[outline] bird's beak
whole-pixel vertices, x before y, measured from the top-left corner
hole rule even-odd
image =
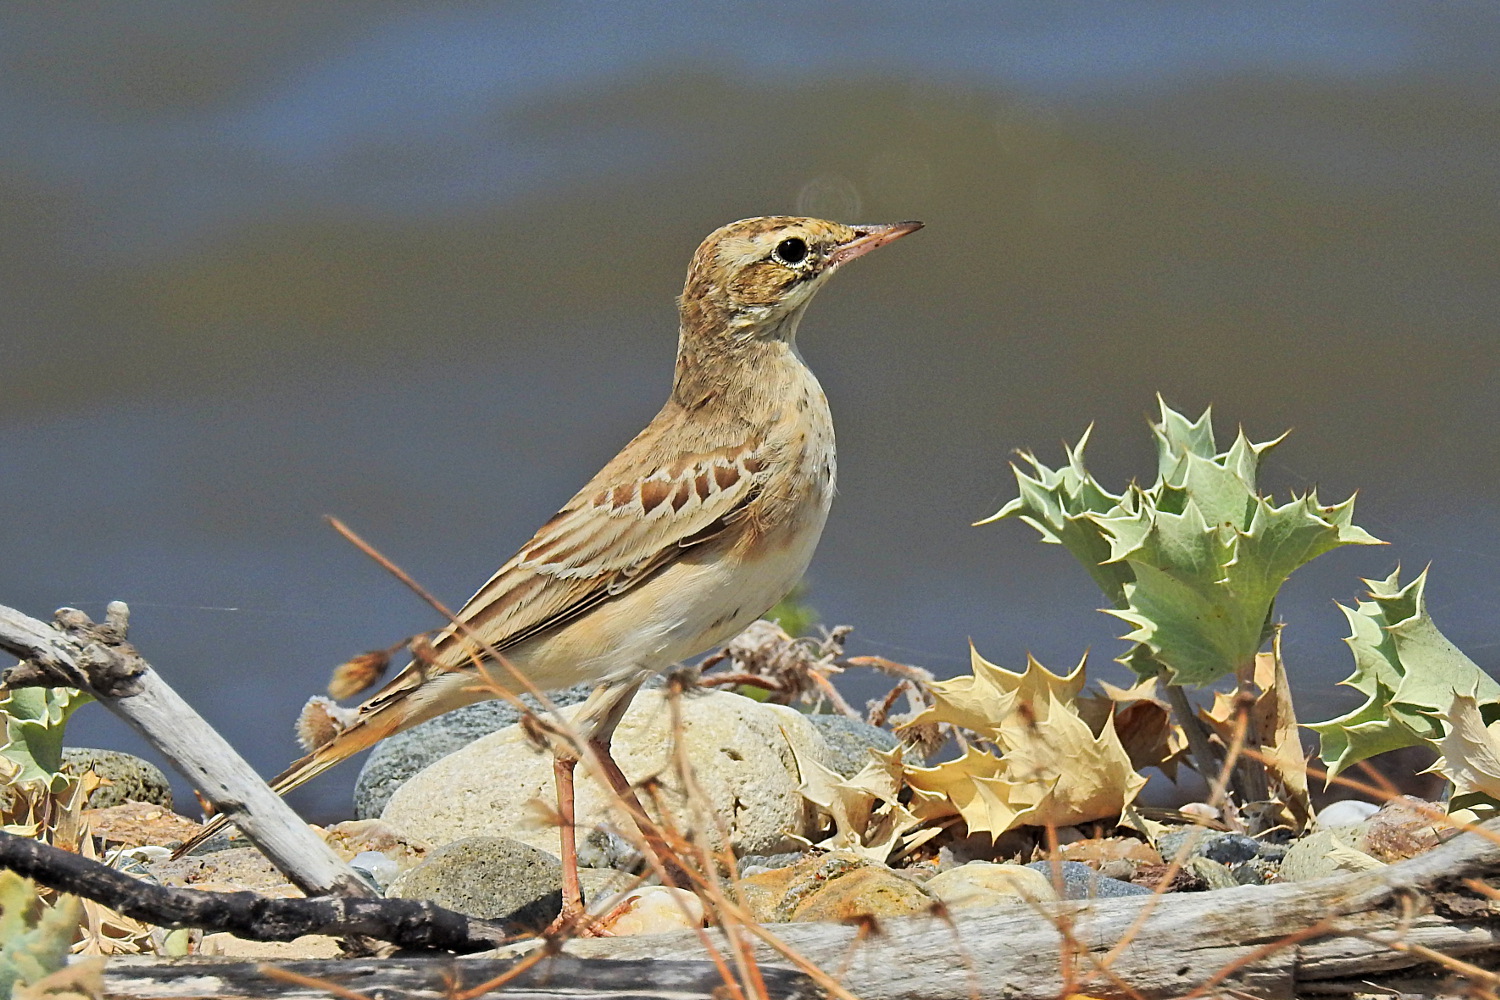
[[[829,262],[830,270],[917,230],[923,227],[924,223],[916,221],[906,221],[892,224],[873,224],[852,226],[857,234],[855,238],[837,247],[830,255]]]

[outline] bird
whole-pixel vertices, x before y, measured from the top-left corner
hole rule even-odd
[[[571,722],[593,754],[568,740],[552,740],[562,848],[564,917],[581,915],[573,825],[573,766],[588,755],[615,789],[634,803],[634,792],[609,753],[610,739],[634,694],[650,675],[722,644],[777,603],[803,576],[823,529],[836,486],[835,434],[826,395],[796,347],[798,328],[815,293],[842,265],[921,228],[921,222],[856,225],[803,217],[769,216],[736,221],[711,232],[693,255],[679,303],[679,337],[671,392],[657,415],[480,587],[426,651],[350,714],[344,728],[270,782],[284,794],[389,735],[497,693],[478,676],[482,663],[506,664],[541,691],[591,683],[596,687]],[[178,851],[183,854],[223,826],[222,815]]]

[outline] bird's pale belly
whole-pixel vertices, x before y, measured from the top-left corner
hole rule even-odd
[[[662,669],[722,644],[776,604],[799,581],[811,558],[827,515],[826,504],[817,504],[802,523],[779,536],[773,534],[747,558],[736,558],[708,545],[700,552],[691,552],[641,584],[598,607],[579,619],[507,651],[511,662],[541,689],[554,689]]]

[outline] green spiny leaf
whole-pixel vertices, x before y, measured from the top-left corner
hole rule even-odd
[[[1341,683],[1365,693],[1365,703],[1344,716],[1308,726],[1320,736],[1320,755],[1332,778],[1352,764],[1389,750],[1420,745],[1445,735],[1439,716],[1448,710],[1456,694],[1472,696],[1485,708],[1500,702],[1500,685],[1460,651],[1437,628],[1427,612],[1425,602],[1426,570],[1402,587],[1398,569],[1383,581],[1366,580],[1371,599],[1343,609],[1352,629],[1346,640],[1355,659],[1354,672]]]
[[[92,700],[91,696],[75,689],[30,687],[6,691],[0,698],[0,754],[21,768],[13,779],[18,782],[41,781],[56,791],[68,777],[60,773],[65,725],[73,711]]]
[[[1164,666],[1172,683],[1208,684],[1248,664],[1268,637],[1276,593],[1294,570],[1322,553],[1346,544],[1375,544],[1379,541],[1351,523],[1353,499],[1324,508],[1313,493],[1278,507],[1256,490],[1259,462],[1282,438],[1254,444],[1241,431],[1227,452],[1217,452],[1209,409],[1193,422],[1160,401],[1162,419],[1151,427],[1158,451],[1158,479],[1149,490],[1132,486],[1119,496],[1101,488],[1084,467],[1083,454],[1087,433],[1076,448],[1067,449],[1067,465],[1055,471],[1026,454],[1034,474],[1015,470],[1020,494],[988,521],[1017,516],[1034,526],[1046,541],[1066,546],[1086,567],[1115,607],[1108,611],[1133,626],[1126,638],[1141,645],[1121,660],[1148,677]]]
[[[977,523],[981,525],[1008,518],[1017,518],[1037,529],[1045,543],[1064,545],[1084,565],[1104,592],[1116,603],[1123,602],[1123,588],[1130,578],[1130,568],[1122,564],[1109,565],[1111,543],[1098,517],[1121,512],[1128,498],[1112,494],[1099,485],[1084,466],[1084,453],[1092,428],[1086,429],[1075,447],[1065,446],[1067,464],[1054,471],[1028,452],[1021,456],[1032,468],[1032,474],[1012,465],[1018,488],[1018,496],[993,515]]]
[[[1192,454],[1211,459],[1216,453],[1215,440],[1211,417],[1212,407],[1207,408],[1197,421],[1191,421],[1171,408],[1158,393],[1157,399],[1161,416],[1160,423],[1152,425],[1152,432],[1157,444],[1158,460],[1158,482],[1168,481],[1182,455]]]

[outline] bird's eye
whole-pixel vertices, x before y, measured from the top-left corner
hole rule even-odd
[[[788,265],[795,265],[800,263],[807,257],[809,249],[807,243],[802,239],[793,237],[781,241],[774,249],[774,256],[781,262]]]

